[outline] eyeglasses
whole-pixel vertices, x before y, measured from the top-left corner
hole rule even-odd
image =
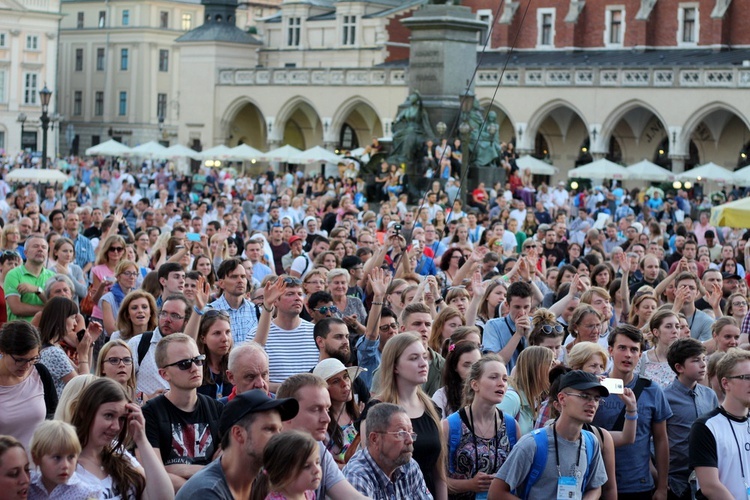
[[[750,380],[750,374],[741,374],[743,375],[728,376],[724,378],[731,379],[736,379],[745,381]]]
[[[113,366],[117,366],[121,363],[125,365],[125,366],[129,366],[133,363],[133,358],[131,357],[125,357],[121,358],[117,357],[109,357],[111,358],[106,358],[104,361],[109,364]]]
[[[130,278],[137,277],[138,275],[138,273],[136,272],[129,271],[121,273],[121,276],[129,277]]]
[[[546,324],[548,325],[542,325],[541,330],[544,334],[550,335],[551,334],[556,333],[558,334],[563,333],[564,329],[562,325],[558,324],[554,325],[550,325]]]
[[[333,315],[339,311],[337,307],[334,305],[330,306],[322,306],[313,310],[317,311],[321,314],[326,314],[330,311]]]
[[[585,393],[574,393],[564,392],[564,394],[577,397],[581,399],[585,402],[589,402],[593,401],[597,404],[599,403],[602,397],[599,395],[593,395]],[[748,379],[750,379],[750,375],[747,375]]]
[[[306,285],[322,285],[324,286],[326,284],[325,281],[321,280],[310,280],[305,282]]]
[[[175,314],[177,313],[170,313],[166,311],[160,311],[158,315],[160,319],[161,318],[167,318],[167,317],[173,321],[177,321],[184,320],[186,316]]]
[[[733,307],[747,307],[748,305],[749,304],[745,301],[736,301],[731,303]]]
[[[23,367],[30,364],[33,365],[37,364],[41,358],[40,356],[36,356],[32,358],[21,358],[11,355],[9,355],[14,361],[17,367]]]
[[[110,247],[108,250],[108,252],[124,252],[124,247]]]
[[[289,276],[284,276],[282,279],[285,284],[290,285],[298,286],[302,285],[302,281],[299,279],[295,277]]]
[[[182,360],[172,363],[165,365],[164,368],[175,366],[182,371],[186,371],[190,369],[194,363],[198,367],[202,367],[207,356],[203,355],[199,355],[199,356]]]
[[[380,333],[381,332],[385,333],[391,330],[396,330],[399,326],[397,322],[392,322],[392,323],[384,325],[379,326]]]
[[[417,441],[417,433],[404,431],[403,429],[399,431],[380,432],[380,434],[388,434],[396,436],[400,440],[404,440],[408,437],[410,437],[412,441]]]

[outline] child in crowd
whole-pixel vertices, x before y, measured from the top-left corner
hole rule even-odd
[[[263,452],[264,469],[261,474],[270,492],[265,496],[265,500],[316,500],[315,490],[319,487],[321,479],[320,451],[317,442],[308,434],[297,431],[292,431],[279,434],[270,439]]]
[[[32,500],[37,499],[81,500],[98,499],[100,495],[100,491],[81,482],[75,471],[81,447],[75,428],[69,424],[58,420],[44,421],[35,431],[30,444],[30,452],[34,463],[38,469],[31,472],[31,481],[27,497]]]

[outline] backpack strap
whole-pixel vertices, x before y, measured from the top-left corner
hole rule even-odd
[[[585,430],[580,430],[585,441],[586,448],[587,462],[586,472],[583,477],[582,488],[582,492],[585,492],[590,479],[592,464],[596,457],[594,453],[596,449],[595,442],[597,438],[593,433]]]
[[[639,377],[633,389],[633,391],[637,401],[644,389],[651,386],[651,380],[643,377]],[[617,431],[622,431],[624,426],[625,420],[626,407],[624,405],[617,419],[610,430]]]
[[[450,473],[454,473],[456,469],[456,453],[461,437],[461,418],[458,412],[456,412],[446,417],[449,425],[449,438],[448,442],[449,446],[449,463],[448,465]]]
[[[517,439],[517,433],[516,428],[517,424],[515,419],[510,415],[502,412],[504,419],[506,428],[506,432],[509,442],[511,449],[516,445]]]
[[[36,363],[34,366],[42,382],[44,393],[44,399],[46,411],[46,419],[54,419],[54,414],[58,405],[58,397],[53,378],[46,366],[41,363]]]
[[[148,351],[150,346],[151,341],[153,337],[153,331],[143,333],[140,340],[137,348],[138,362],[140,366]]]
[[[533,463],[525,481],[522,499],[528,499],[530,491],[534,485],[539,479],[545,469],[548,452],[548,439],[546,427],[538,429],[531,432],[535,442],[535,450]]]

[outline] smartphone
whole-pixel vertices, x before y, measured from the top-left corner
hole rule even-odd
[[[624,394],[624,384],[622,379],[612,378],[606,378],[601,381],[601,384],[608,390],[610,394]]]
[[[112,276],[108,276],[110,277],[105,277],[104,280],[106,282],[112,283],[116,282],[116,278]]]
[[[187,239],[190,241],[196,242],[200,242],[201,240],[201,235],[198,233],[187,233]]]
[[[78,331],[76,335],[79,342],[81,342],[84,336],[85,336],[86,330],[84,329],[82,329]]]

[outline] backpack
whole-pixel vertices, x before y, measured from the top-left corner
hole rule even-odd
[[[520,488],[514,493],[524,500],[529,499],[529,492],[539,479],[545,469],[548,453],[548,438],[547,431],[548,427],[545,427],[532,431],[531,435],[534,437],[536,448],[532,465],[524,482],[522,493]],[[583,477],[582,489],[584,492],[590,480],[591,470],[591,466],[596,457],[594,454],[596,438],[593,433],[581,429],[582,437],[585,441],[585,445],[587,458],[586,471]]]
[[[466,414],[463,408],[458,411],[448,416],[447,419],[449,426],[449,460],[448,467],[450,473],[455,473],[456,467],[456,460],[455,456],[461,437],[461,422],[462,420],[469,425],[466,421]],[[516,422],[513,417],[501,411],[503,416],[506,428],[506,433],[508,437],[511,449],[516,445]]]

